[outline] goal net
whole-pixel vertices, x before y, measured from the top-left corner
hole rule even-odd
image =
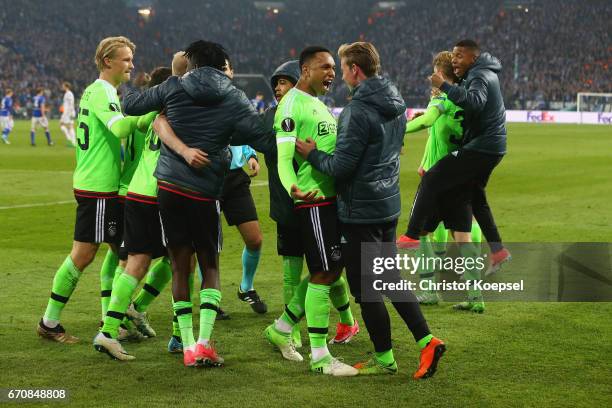
[[[612,93],[594,93],[582,92],[577,94],[577,105],[576,107],[578,112],[612,112]]]

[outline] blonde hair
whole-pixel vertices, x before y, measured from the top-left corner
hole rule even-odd
[[[338,52],[339,57],[342,59],[344,58],[347,65],[350,66],[354,64],[360,67],[366,76],[370,77],[379,73],[381,67],[380,62],[380,57],[376,49],[372,43],[366,42],[355,42],[351,44],[344,44],[339,47]]]
[[[110,58],[114,57],[116,50],[123,47],[127,47],[134,53],[136,46],[129,39],[123,36],[117,36],[115,37],[108,37],[103,39],[98,45],[96,51],[95,58],[95,62],[98,69],[101,72],[108,67],[104,62],[104,58]]]
[[[441,71],[446,78],[450,79],[453,83],[457,83],[460,79],[455,75],[452,63],[452,53],[449,51],[442,51],[437,54],[433,59],[433,65],[434,69],[437,68]],[[441,94],[441,91],[437,88],[432,88],[431,95],[433,96],[437,96]]]

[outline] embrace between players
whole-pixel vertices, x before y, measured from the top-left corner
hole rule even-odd
[[[78,203],[73,248],[55,276],[48,307],[36,330],[41,337],[70,344],[79,341],[59,324],[60,316],[84,269],[92,262],[101,242],[108,242],[114,255],[123,253],[122,271],[111,278],[112,290],[102,328],[93,341],[96,349],[122,361],[134,359],[119,343],[121,328],[129,329],[130,320],[149,335],[154,335],[143,314],[146,308],[172,276],[175,350],[182,351],[185,366],[220,366],[225,363],[210,339],[221,301],[219,265],[222,237],[220,218],[227,175],[236,154],[235,146],[250,146],[264,154],[269,171],[270,213],[277,225],[278,252],[283,258],[285,311],[263,333],[287,360],[302,361],[298,323],[305,317],[311,349],[311,371],[337,376],[398,373],[391,342],[390,320],[382,295],[389,298],[422,351],[415,379],[433,376],[446,345],[431,334],[416,297],[412,292],[375,293],[362,300],[363,292],[375,275],[361,267],[361,242],[394,244],[397,221],[400,215],[399,158],[405,132],[415,130],[406,124],[404,100],[389,79],[380,76],[380,57],[372,44],[363,42],[342,45],[338,52],[344,81],[352,91],[352,99],[336,121],[318,97],[327,94],[335,78],[336,63],[331,52],[323,47],[306,47],[297,61],[289,61],[277,69],[271,80],[279,105],[259,116],[244,93],[233,85],[230,58],[220,44],[197,40],[174,58],[172,71],[156,69],[154,86],[125,94],[122,110],[116,88],[129,80],[135,47],[126,37],[109,37],[100,43],[95,56],[101,77],[84,91],[79,110],[77,165],[74,176],[74,192]],[[447,157],[438,157],[422,176],[405,241],[412,245],[443,222],[468,257],[476,253],[471,237],[472,207],[493,252],[501,255],[495,267],[508,259],[483,193],[488,177],[505,152],[505,127],[495,135],[476,125],[452,140],[460,145],[447,155],[462,161],[439,169]],[[444,91],[442,103],[432,104],[425,115],[410,122],[420,121],[418,128],[433,126],[456,104],[465,109],[464,122],[477,124],[496,95],[492,76],[487,84],[472,79],[478,90],[448,82],[439,60],[431,79],[433,86]],[[360,329],[349,308],[348,288],[359,306],[375,352],[368,361],[351,366],[333,357],[326,346],[331,301],[341,316],[334,342],[348,342]],[[119,192],[122,176],[120,139],[142,132],[141,156],[121,200]],[[467,82],[476,66],[497,61],[469,41],[457,44],[454,54],[467,53],[467,69],[457,75]],[[197,342],[193,336],[192,299],[194,253],[200,270],[201,288],[199,292],[200,328]],[[481,311],[485,309],[480,293],[469,293],[463,309]],[[253,305],[252,275],[243,295]],[[133,302],[132,294],[146,274],[146,284]],[[393,257],[395,245],[382,245],[380,252]],[[257,169],[252,155],[237,163]],[[302,261],[305,257],[310,274],[301,280]],[[400,280],[399,271],[392,271],[387,279]],[[152,259],[163,257],[147,274]],[[150,274],[161,263],[165,273]],[[465,167],[468,175],[452,176]],[[473,110],[474,92],[479,106]],[[136,144],[127,142],[126,152]],[[347,279],[340,277],[344,266]],[[243,223],[254,221],[242,216]],[[443,177],[443,188],[436,181]]]

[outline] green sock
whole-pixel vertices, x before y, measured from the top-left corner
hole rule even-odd
[[[417,343],[420,348],[420,349],[424,349],[431,340],[434,337],[432,336],[434,335],[430,334],[419,340],[418,341]]]
[[[310,283],[309,282],[305,300],[306,320],[307,322],[311,348],[322,348],[327,346],[327,335],[329,323],[329,315],[330,309],[329,300],[330,286],[318,284]]]
[[[418,273],[421,281],[426,281],[435,282],[435,272],[432,263],[436,256],[434,252],[434,248],[432,244],[427,236],[420,237],[420,242],[418,256],[422,255],[423,263],[419,264]]]
[[[475,243],[482,243],[482,232],[480,227],[478,223],[474,220],[472,223],[471,236],[472,242]]]
[[[159,294],[163,290],[166,285],[172,278],[172,272],[169,259],[165,256],[152,266],[149,270],[143,287],[139,292],[133,302],[136,310],[141,313],[145,311],[152,302]]]
[[[126,273],[122,273],[117,279],[114,285],[113,284],[112,294],[107,313],[104,319],[104,324],[101,331],[107,333],[113,338],[117,338],[119,327],[125,317],[125,313],[130,303],[132,295],[140,280]]]
[[[192,310],[193,306],[192,302],[179,301],[173,303],[173,309],[177,317],[178,322],[180,329],[180,333],[182,342],[184,349],[195,346],[195,341],[193,333],[193,327]]]
[[[291,300],[296,289],[300,282],[303,266],[303,257],[282,256],[283,272],[283,290],[284,304],[288,305]]]
[[[125,268],[123,266],[119,265],[118,264],[114,272],[113,282],[113,286],[114,286],[119,277],[125,272]]]
[[[464,276],[467,282],[481,279],[481,270],[475,264],[475,258],[481,253],[473,243],[459,243],[459,248],[461,256],[465,259],[472,259],[473,268],[465,268]],[[474,300],[478,301],[482,300],[482,295],[480,290],[474,289],[472,285],[468,291],[468,300]]]
[[[387,366],[392,365],[395,361],[392,349],[382,352],[375,352],[376,359],[385,366]]]
[[[125,267],[119,264],[118,264],[114,272],[113,282],[113,286],[115,286],[116,285],[119,278],[125,271]],[[122,321],[122,323],[128,327],[133,326],[127,317],[126,315]],[[104,315],[103,319],[103,321],[105,317]],[[112,292],[111,295],[112,297]]]
[[[329,297],[333,305],[339,312],[341,323],[351,326],[354,326],[354,319],[350,307],[348,291],[348,286],[345,278],[341,276],[338,280],[330,285]]]
[[[210,288],[200,290],[200,328],[198,342],[206,341],[210,340],[212,333],[217,313],[217,310],[221,300],[222,295],[218,289]]]
[[[52,290],[44,316],[45,320],[55,321],[59,322],[61,313],[74,290],[77,284],[82,272],[77,269],[69,255],[64,261],[54,276]]]
[[[172,336],[178,337],[180,338],[181,337],[181,333],[178,321],[176,314],[175,315],[173,311],[172,333]]]
[[[172,334],[174,336],[181,337],[181,333],[178,319],[173,309],[173,313]],[[194,275],[194,273],[190,273],[188,279],[189,291],[188,295],[191,302],[191,295],[193,291]],[[175,304],[174,300],[173,298],[172,302],[173,306]]]
[[[446,252],[447,245],[449,236],[449,231],[445,227],[443,223],[440,223],[437,227],[432,236],[433,244],[433,249],[436,254],[442,254]]]
[[[100,272],[101,298],[101,305],[102,321],[106,314],[110,300],[115,270],[117,268],[119,260],[117,255],[110,249],[107,250]]]
[[[309,283],[309,277],[305,277],[296,288],[293,296],[289,302],[286,306],[284,311],[280,319],[292,326],[298,323],[304,317],[305,311],[305,301]]]

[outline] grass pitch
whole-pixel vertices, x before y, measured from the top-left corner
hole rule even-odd
[[[79,345],[67,346],[43,341],[35,336],[35,327],[45,308],[53,275],[71,248],[75,208],[71,187],[74,151],[66,146],[56,121],[50,124],[56,146],[48,148],[40,131],[37,148],[29,147],[29,122],[18,121],[11,137],[12,145],[0,145],[0,388],[59,388],[68,390],[70,403],[75,406],[119,406],[123,407],[186,406],[223,407],[241,405],[257,407],[316,406],[350,407],[431,406],[463,407],[516,406],[611,406],[610,382],[612,347],[612,303],[490,303],[484,316],[453,312],[448,304],[424,309],[433,333],[447,342],[448,350],[434,378],[416,383],[410,378],[418,363],[418,349],[399,317],[391,310],[394,346],[401,374],[395,376],[336,379],[310,374],[307,364],[285,362],[262,337],[261,332],[282,310],[280,258],[276,256],[275,227],[269,218],[265,168],[254,182],[253,191],[264,236],[264,247],[255,286],[271,309],[266,316],[256,315],[235,297],[241,275],[240,256],[242,245],[237,230],[224,225],[225,245],[221,259],[223,306],[233,319],[216,323],[214,334],[218,348],[228,364],[223,369],[185,369],[179,356],[167,354],[165,347],[171,331],[170,292],[166,289],[148,311],[159,337],[125,347],[138,358],[132,363],[118,363],[95,351],[91,345],[100,318],[99,270],[106,248],[102,249],[93,265],[86,270],[61,319],[65,327],[83,340]],[[488,188],[490,203],[506,242],[612,242],[612,182],[610,178],[611,133],[608,126],[510,124],[509,129],[509,154],[494,172]],[[399,229],[404,229],[417,182],[416,170],[425,141],[425,131],[407,138],[402,163],[403,211]],[[332,353],[352,363],[366,358],[371,347],[365,328],[351,344],[331,347]],[[358,308],[353,305],[354,314],[360,319]],[[338,316],[332,311],[333,326]],[[53,402],[34,406],[57,405]]]

